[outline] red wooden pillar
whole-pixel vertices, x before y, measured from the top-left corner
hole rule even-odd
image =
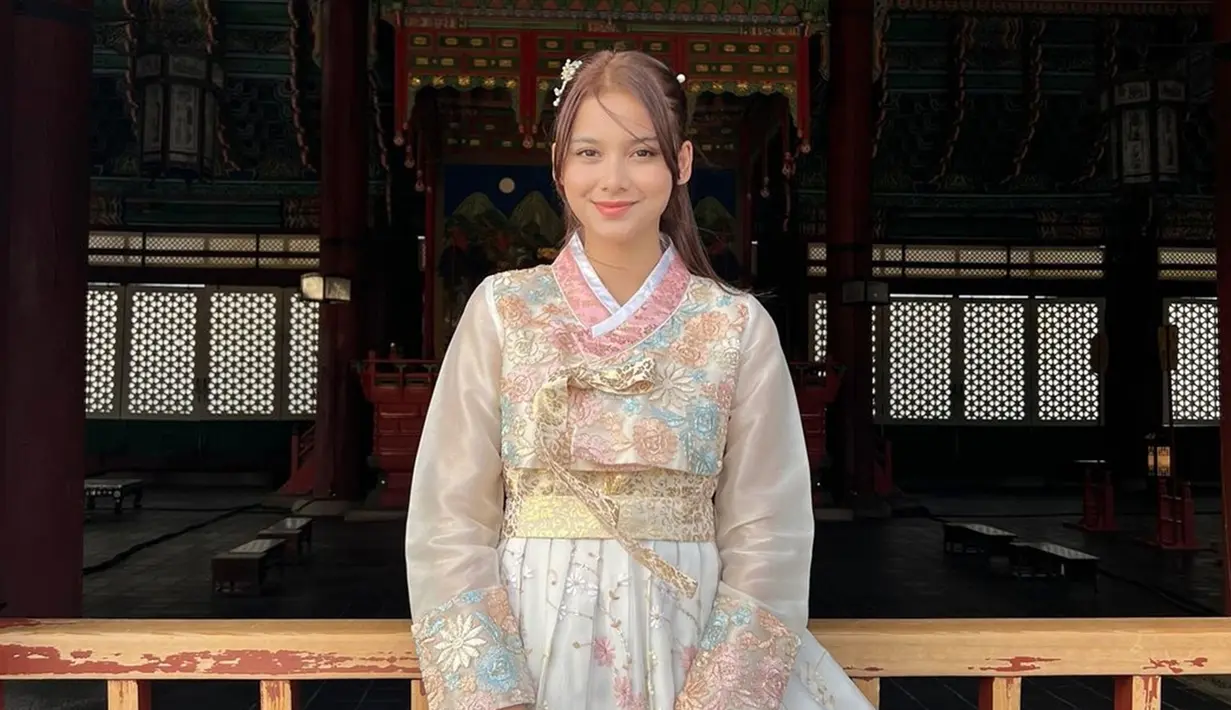
[[[324,0],[321,192],[321,269],[323,273],[344,275],[351,278],[355,297],[365,292],[357,282],[357,253],[366,232],[368,219],[367,178],[368,136],[364,109],[370,105],[366,80],[367,3],[348,0]],[[358,439],[359,391],[352,364],[360,355],[356,303],[323,304],[320,325],[319,375],[316,432],[319,460],[314,490],[315,497],[353,498],[357,495],[360,454]]]
[[[827,257],[828,267],[828,356],[848,368],[839,393],[834,421],[838,458],[847,490],[863,496],[872,495],[873,444],[871,342],[871,317],[866,306],[842,306],[841,287],[845,281],[871,279],[871,232],[873,37],[873,0],[833,0],[830,6],[831,32],[831,74],[828,105]]]
[[[0,111],[0,258],[7,259],[8,245],[5,234],[10,223],[10,202],[13,179],[11,168],[11,111]],[[14,20],[14,8],[12,2],[0,2],[0,106],[12,106],[15,98],[12,92],[13,36],[11,30]],[[6,494],[4,461],[5,455],[5,422],[6,418],[5,371],[0,363],[0,516],[5,514],[3,503],[7,498]],[[7,338],[7,306],[0,300],[0,358],[5,353]],[[0,557],[0,615],[6,600],[5,575],[2,569],[4,558]],[[0,710],[3,710],[4,688],[0,680]],[[0,260],[0,278],[8,274]],[[7,532],[0,521],[0,536]],[[0,286],[0,299],[6,295],[4,288]],[[5,553],[0,548],[0,555]]]
[[[11,42],[11,62],[0,63],[0,72],[5,73],[0,102],[11,113],[8,118],[10,161],[2,165],[8,197],[7,223],[0,226],[0,308],[7,310],[0,336],[0,408],[6,413],[0,431],[0,473],[4,495],[0,497],[0,577],[9,616],[72,617],[82,613],[86,247],[88,230],[89,169],[88,126],[92,52],[91,0],[53,0],[36,3],[17,3],[12,23],[0,22],[0,42]]]
[[[1231,424],[1227,421],[1231,412],[1231,304],[1231,132],[1217,131],[1215,169],[1215,234],[1217,265],[1217,301],[1219,310],[1220,390],[1220,410],[1223,414],[1220,421],[1220,472],[1221,476],[1223,537],[1222,544],[1224,585],[1223,589],[1224,613],[1231,616]],[[1212,6],[1213,39],[1216,47],[1213,80],[1213,100],[1216,126],[1231,126],[1231,3],[1215,2]]]

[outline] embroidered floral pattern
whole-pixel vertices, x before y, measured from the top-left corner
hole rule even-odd
[[[675,704],[675,710],[778,710],[793,670],[800,643],[799,637],[769,612],[746,600],[720,594],[717,598],[699,645],[699,650]]]
[[[466,592],[424,616],[412,625],[429,705],[434,710],[492,710],[534,701],[535,694],[522,647],[518,623],[509,605],[508,594],[504,586]]]
[[[575,260],[574,250],[564,249],[552,266],[499,274],[492,280],[493,300],[505,334],[502,385],[502,456],[507,467],[546,467],[535,451],[540,435],[532,416],[532,401],[548,380],[571,368],[614,370],[637,362],[652,361],[656,370],[653,389],[633,396],[600,387],[568,392],[568,426],[572,431],[569,461],[605,468],[644,465],[715,477],[719,473],[741,355],[741,341],[748,314],[747,296],[728,293],[710,280],[693,278],[678,257],[666,265],[661,281],[645,303],[607,333],[595,335],[592,328],[612,316],[594,293]]]

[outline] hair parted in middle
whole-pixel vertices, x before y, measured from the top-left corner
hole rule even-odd
[[[579,67],[575,65],[559,95],[553,133],[552,165],[556,189],[562,203],[567,236],[580,229],[580,223],[570,209],[560,180],[572,139],[573,127],[581,104],[589,97],[599,98],[605,92],[624,92],[638,100],[648,112],[658,141],[659,151],[671,173],[674,185],[670,199],[660,221],[660,231],[669,238],[690,272],[724,283],[714,270],[698,231],[688,185],[680,183],[679,152],[685,140],[688,115],[687,98],[684,85],[666,65],[648,54],[636,51],[617,51],[603,50],[581,58]]]

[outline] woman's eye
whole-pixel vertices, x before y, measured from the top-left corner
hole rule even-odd
[[[647,149],[640,149],[635,151],[634,155],[639,158],[650,158],[655,155],[654,151]]]
[[[577,155],[580,157],[592,158],[598,155],[597,151],[592,149],[582,149],[577,152]]]

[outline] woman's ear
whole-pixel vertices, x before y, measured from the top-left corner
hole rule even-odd
[[[679,176],[678,184],[683,185],[687,184],[690,180],[693,168],[694,154],[694,147],[691,141],[684,141],[680,148],[678,156]]]

